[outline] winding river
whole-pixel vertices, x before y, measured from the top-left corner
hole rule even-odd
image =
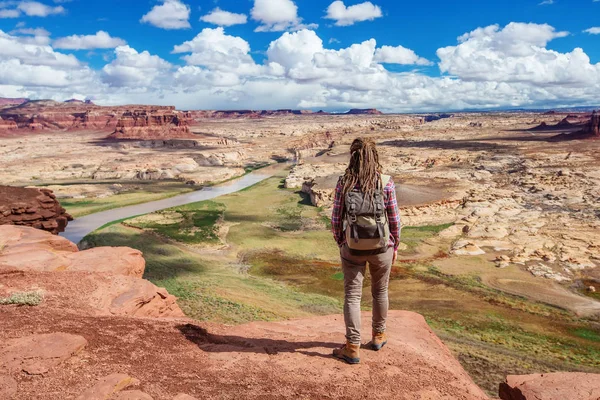
[[[251,186],[273,176],[273,169],[269,168],[265,168],[216,186],[206,187],[200,190],[161,200],[104,211],[79,218],[69,223],[65,232],[61,233],[60,235],[77,244],[88,234],[111,222],[174,207],[211,199],[224,195],[230,194]]]

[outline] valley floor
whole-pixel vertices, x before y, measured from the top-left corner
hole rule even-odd
[[[282,182],[287,173],[282,173],[243,191],[210,201],[192,204],[124,221],[96,232],[85,238],[82,246],[129,246],[143,251],[147,264],[145,277],[178,297],[180,306],[188,316],[200,321],[239,324],[254,321],[270,321],[341,313],[343,293],[343,278],[339,264],[338,251],[329,231],[329,221],[324,210],[311,206],[304,194],[283,187]],[[425,316],[428,322],[451,349],[476,382],[490,393],[497,393],[497,385],[506,375],[563,370],[600,372],[600,332],[597,322],[579,317],[569,310],[559,308],[538,297],[512,294],[497,283],[499,271],[507,278],[529,282],[532,278],[530,273],[517,267],[500,271],[486,258],[449,256],[451,242],[438,235],[453,224],[403,228],[404,251],[393,270],[390,291],[391,309],[416,311]],[[367,280],[364,295],[364,309],[369,310],[370,300]],[[343,341],[343,323],[339,322],[339,341]]]

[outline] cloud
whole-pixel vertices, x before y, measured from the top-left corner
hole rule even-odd
[[[27,15],[27,16],[44,17],[51,15],[61,14],[65,13],[65,9],[61,6],[51,7],[39,2],[33,1],[24,1],[20,2],[17,8]]]
[[[251,11],[251,16],[253,20],[258,21],[261,25],[254,32],[264,32],[292,31],[307,28],[314,29],[319,25],[313,24],[306,25],[302,24],[302,19],[298,17],[298,8],[293,0],[254,0],[254,5]]]
[[[213,11],[206,15],[200,18],[201,21],[221,26],[230,26],[242,24],[247,24],[247,16],[244,14],[230,13],[232,12],[224,11],[217,7]]]
[[[55,51],[48,45],[28,42],[22,38],[8,34],[0,30],[0,89],[4,86],[13,86],[17,85],[32,88],[46,87],[57,88],[72,88],[89,81],[93,80],[94,72],[82,64],[73,56],[60,53]]]
[[[26,28],[22,27],[9,32],[12,34],[19,34],[37,36],[43,36],[47,37],[50,36],[50,32],[43,28]]]
[[[375,51],[375,61],[381,63],[385,63],[405,65],[415,65],[430,66],[434,64],[426,59],[418,56],[413,50],[400,46],[393,47],[391,46],[383,46]]]
[[[169,30],[184,29],[191,28],[189,21],[190,14],[191,12],[190,7],[178,0],[164,0],[163,4],[154,6],[150,11],[141,18],[141,22],[147,23],[156,27]]]
[[[168,71],[172,66],[170,63],[155,55],[151,55],[148,51],[139,52],[128,46],[120,46],[115,49],[115,54],[116,58],[102,69],[102,80],[110,86],[125,87],[153,86],[160,76]],[[159,81],[156,87],[161,86]]]
[[[74,35],[57,39],[53,43],[53,47],[60,49],[78,50],[103,49],[114,48],[127,44],[123,39],[111,37],[106,31],[99,31],[94,35]]]
[[[0,19],[11,18],[18,18],[22,15],[21,14],[20,10],[16,9],[0,9]]]
[[[555,3],[554,0],[544,0],[537,5],[551,5]]]
[[[584,32],[595,35],[600,34],[600,27],[592,27],[585,30],[584,31]],[[600,1],[600,0],[598,0],[596,1]]]
[[[17,18],[24,14],[30,17],[46,17],[52,15],[64,14],[66,11],[63,6],[51,6],[35,1],[4,1],[0,3],[0,18]]]
[[[336,21],[335,26],[349,26],[355,24],[356,22],[369,21],[382,17],[382,9],[370,2],[366,2],[359,4],[346,7],[343,1],[338,0],[331,3],[327,10],[326,19],[331,19]]]
[[[576,48],[569,52],[558,52],[547,48],[549,43],[569,34],[547,25],[512,23],[502,27],[495,25],[478,28],[461,36],[449,46],[438,49],[440,76],[433,76],[417,71],[395,72],[385,67],[391,62],[412,65],[425,65],[426,61],[412,50],[401,46],[387,46],[370,39],[336,50],[329,48],[315,31],[307,29],[283,33],[270,43],[263,62],[253,59],[250,45],[244,38],[227,34],[224,28],[206,28],[189,40],[174,47],[173,52],[181,55],[187,65],[175,66],[153,53],[120,45],[101,70],[92,69],[72,55],[64,54],[47,44],[23,42],[40,36],[18,36],[0,32],[0,96],[64,99],[69,98],[92,98],[100,104],[171,104],[183,109],[206,108],[312,108],[334,110],[375,107],[389,112],[419,112],[507,107],[528,107],[533,108],[584,105],[595,105],[600,87],[600,64],[593,64],[582,49]]]
[[[439,65],[441,72],[457,76],[464,80],[507,82],[525,82],[538,85],[545,84],[577,85],[589,82],[592,77],[597,76],[597,67],[590,64],[589,58],[579,47],[568,53],[561,53],[544,48],[548,42],[554,39],[567,36],[569,32],[558,32],[550,25],[511,23],[502,29],[497,25],[477,29],[460,37],[458,45],[438,49],[437,54],[441,61]]]

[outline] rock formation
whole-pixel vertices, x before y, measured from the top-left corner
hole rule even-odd
[[[187,122],[180,113],[176,112],[172,107],[167,109],[147,110],[142,109],[138,110],[125,112],[118,120],[115,131],[110,137],[118,139],[141,139],[145,140],[179,138],[194,137],[191,133]]]
[[[18,125],[12,120],[4,119],[0,116],[0,133],[4,132],[18,129]]]
[[[34,282],[36,288],[47,293],[45,301],[48,306],[60,306],[72,312],[89,315],[117,315],[147,317],[178,317],[183,315],[176,303],[176,299],[164,289],[157,287],[142,277],[145,267],[145,261],[140,251],[124,247],[114,248],[110,247],[79,251],[76,245],[66,239],[27,227],[0,226],[0,273],[3,285],[0,289],[0,297],[7,297],[10,293],[27,291]]]
[[[502,400],[593,400],[600,399],[600,375],[583,373],[560,373],[537,374],[520,376],[508,376],[505,382],[500,384],[499,391],[499,395]]]
[[[600,138],[600,114],[596,111],[594,111],[587,126],[586,127],[586,133],[589,133],[595,136]]]
[[[38,100],[26,102],[9,107],[0,108],[0,132],[16,128],[29,131],[60,130],[101,130],[114,131],[117,136],[165,139],[186,137],[190,136],[186,114],[175,111],[175,107],[164,107],[136,105],[109,107],[98,106],[90,101],[83,102],[75,100],[67,101],[62,103],[49,100]]]
[[[350,115],[382,115],[384,114],[380,111],[376,109],[351,109],[345,114]]]
[[[24,103],[30,100],[23,98],[0,98],[0,107],[3,106],[16,106]]]
[[[56,234],[64,231],[69,221],[74,219],[62,208],[51,190],[46,189],[26,188],[22,188],[6,186],[0,186],[0,225],[14,225],[29,226]]]

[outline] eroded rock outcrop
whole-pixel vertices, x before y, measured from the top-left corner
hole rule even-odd
[[[586,127],[586,133],[589,133],[594,135],[595,136],[600,138],[600,114],[596,111],[594,111],[587,126]]]
[[[143,317],[178,317],[183,315],[176,303],[176,298],[166,291],[141,278],[145,268],[145,262],[140,251],[125,247],[101,247],[79,252],[75,245],[66,239],[54,236],[48,233],[30,228],[13,226],[0,226],[0,273],[3,285],[0,289],[0,297],[8,296],[12,293],[27,291],[33,285],[46,294],[46,301],[50,306],[63,307],[68,311],[92,315],[119,315]]]
[[[0,225],[12,225],[29,226],[56,234],[65,231],[68,221],[74,220],[59,203],[51,190],[46,189],[26,188],[22,188],[6,186],[0,186]]]
[[[500,384],[499,391],[499,396],[503,400],[600,400],[600,374],[557,372],[559,373],[537,374],[518,376],[508,376],[505,382]]]
[[[192,137],[187,121],[183,116],[172,108],[167,109],[149,110],[144,109],[125,112],[118,120],[115,131],[110,137],[118,139],[142,139],[147,140],[158,139],[181,138]]]

